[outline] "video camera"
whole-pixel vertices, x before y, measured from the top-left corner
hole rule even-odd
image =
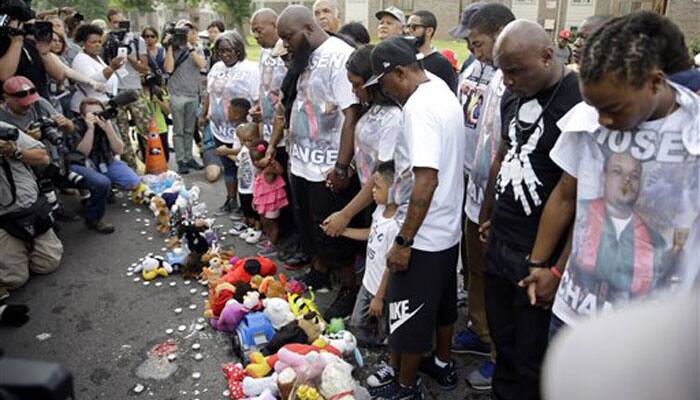
[[[95,115],[106,120],[117,118],[116,117],[118,113],[118,108],[125,106],[134,102],[138,100],[138,93],[134,90],[125,90],[109,100],[107,108],[100,112]]]
[[[187,46],[187,36],[189,32],[189,28],[185,27],[176,27],[175,23],[171,22],[166,25],[164,32],[164,44],[169,44],[175,49],[179,49],[183,48]]]
[[[114,58],[119,57],[119,48],[126,48],[126,54],[131,53],[131,43],[134,39],[134,34],[130,30],[130,20],[119,21],[119,29],[108,32],[107,38],[103,47],[105,60],[108,64]]]
[[[15,127],[0,127],[0,140],[9,141],[15,141],[18,139],[19,135],[19,129]]]
[[[63,136],[59,129],[58,124],[54,120],[49,117],[41,116],[37,121],[33,122],[29,125],[29,129],[39,129],[41,132],[41,136],[42,140],[46,140],[55,146],[60,146],[63,144],[64,140]]]
[[[37,41],[48,42],[52,41],[53,27],[50,21],[38,21],[28,24],[26,22],[35,18],[35,14],[27,4],[20,0],[3,0],[0,9],[0,37],[23,36],[32,35]],[[8,26],[12,20],[24,23],[22,27],[18,28]]]

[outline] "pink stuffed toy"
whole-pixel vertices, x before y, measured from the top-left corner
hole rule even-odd
[[[242,380],[246,377],[246,373],[239,362],[238,364],[228,363],[223,366],[223,371],[228,385],[228,389],[230,393],[230,398],[233,400],[238,400],[242,399],[246,397],[243,388]]]
[[[210,323],[213,328],[220,331],[234,332],[245,315],[245,309],[239,302],[234,299],[229,299],[225,305],[219,317],[213,317],[210,319]]]
[[[301,377],[302,381],[308,381],[320,376],[323,370],[328,363],[333,361],[339,357],[332,353],[324,351],[320,352],[316,351],[312,351],[305,354],[300,354],[287,348],[283,347],[277,352],[278,360],[275,364],[275,371],[279,373],[288,367],[293,369],[296,373],[298,377]]]
[[[277,400],[276,396],[272,394],[270,390],[268,388],[264,391],[258,396],[245,399],[247,400]]]

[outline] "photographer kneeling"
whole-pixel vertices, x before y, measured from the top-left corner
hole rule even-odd
[[[105,108],[99,100],[87,97],[83,99],[79,107],[80,117],[75,120],[75,131],[69,141],[69,147],[72,152],[72,161],[70,169],[84,177],[83,184],[89,189],[90,193],[85,212],[85,223],[88,228],[104,234],[114,233],[114,226],[103,221],[107,201],[113,184],[123,189],[132,190],[140,184],[140,179],[135,172],[124,162],[114,158],[124,151],[124,144],[111,121],[104,119],[100,114]]]
[[[48,201],[39,191],[37,180],[30,167],[46,167],[49,163],[49,154],[41,143],[33,139],[12,125],[0,121],[0,246],[2,253],[0,260],[0,300],[9,296],[8,290],[21,287],[29,279],[29,272],[44,274],[52,272],[58,268],[63,254],[63,246],[52,228],[54,221]]]

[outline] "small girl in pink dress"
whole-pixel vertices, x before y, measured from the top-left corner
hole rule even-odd
[[[284,170],[276,159],[264,160],[268,145],[266,141],[258,139],[250,149],[252,161],[259,171],[255,177],[253,188],[253,204],[261,219],[263,231],[272,245],[276,245],[279,232],[277,222],[281,209],[289,204],[285,190],[285,184],[282,174]]]

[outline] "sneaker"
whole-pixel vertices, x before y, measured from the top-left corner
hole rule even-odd
[[[328,321],[334,318],[344,318],[351,315],[357,298],[358,288],[353,288],[341,287],[334,301],[328,308],[324,314],[324,318]]]
[[[491,347],[490,344],[481,341],[475,333],[470,328],[457,333],[454,337],[452,342],[451,351],[456,354],[472,354],[484,356],[490,356]]]
[[[419,366],[419,371],[433,379],[442,390],[452,390],[456,388],[458,380],[455,370],[454,363],[450,360],[445,367],[439,367],[435,362],[435,355],[431,355],[423,358]]]
[[[492,381],[493,375],[495,371],[495,364],[491,360],[487,360],[477,369],[471,372],[466,379],[467,384],[473,389],[478,390],[490,390],[492,387]]]
[[[249,227],[243,223],[237,222],[238,223],[234,223],[231,229],[229,229],[228,233],[233,236],[240,236],[241,234],[249,229]]]
[[[227,198],[224,204],[220,207],[215,215],[221,215],[228,214],[232,213],[235,209],[236,204],[235,203],[235,199],[231,198]]]
[[[229,216],[230,220],[236,222],[240,222],[242,219],[243,218],[239,215],[234,213]],[[235,210],[234,212],[236,212]]]
[[[391,366],[384,362],[381,362],[378,367],[379,367],[375,372],[366,379],[366,383],[369,388],[374,388],[383,387],[391,384],[395,382],[396,375],[394,370]]]
[[[80,220],[80,218],[77,214],[70,211],[64,207],[60,205],[59,205],[58,209],[54,212],[54,214],[57,220],[63,222],[75,222]]]
[[[96,221],[85,221],[85,224],[88,229],[93,230],[99,233],[104,234],[109,234],[114,233],[115,229],[113,225],[106,223],[101,219]]]
[[[202,170],[205,168],[193,159],[186,162],[186,166],[192,169],[197,171]]]
[[[258,230],[253,230],[247,237],[245,240],[247,244],[257,244],[260,239],[262,235],[262,231]]]
[[[186,163],[178,162],[177,165],[178,165],[178,169],[177,170],[178,174],[183,175],[189,174],[189,169]]]
[[[250,228],[250,227],[245,230],[246,231],[241,232],[238,236],[240,239],[245,240],[255,231],[254,228]]]
[[[266,240],[264,244],[268,244],[265,246],[261,247],[259,243],[257,246],[259,248],[258,255],[264,257],[268,258],[272,258],[277,257],[277,253],[278,254],[276,249],[272,243]]]
[[[303,269],[311,263],[312,257],[302,252],[298,252],[291,257],[285,260],[284,268],[291,271]]]
[[[315,270],[311,267],[309,271],[298,279],[298,280],[302,281],[309,288],[313,289],[317,293],[328,293],[331,287],[330,278],[328,274],[324,274]]]

